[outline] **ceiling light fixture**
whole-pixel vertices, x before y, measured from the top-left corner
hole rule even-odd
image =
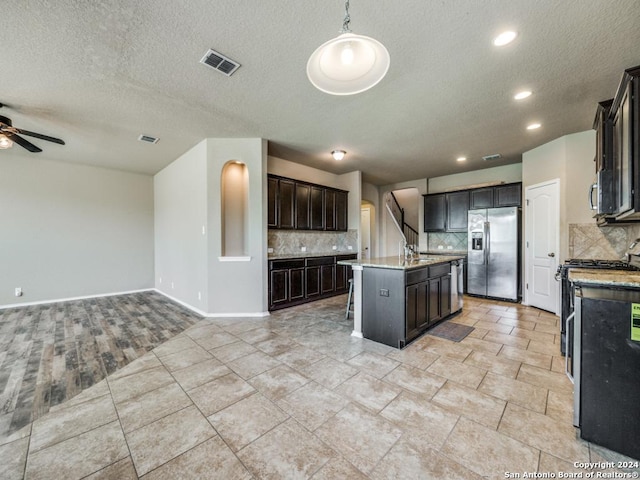
[[[539,123],[532,123],[526,127],[528,131],[529,130],[533,130],[537,129],[541,127],[541,124]]]
[[[516,100],[520,100],[525,99],[532,95],[532,92],[527,90],[519,92],[516,94],[515,94],[513,98]]]
[[[12,147],[13,145],[13,141],[3,134],[0,134],[0,149],[8,149]]]
[[[331,152],[331,153],[333,157],[336,161],[340,161],[345,157],[346,153],[346,151],[342,150],[335,150]]]
[[[387,73],[390,63],[390,56],[383,44],[372,38],[352,33],[350,29],[349,0],[345,4],[345,15],[340,35],[317,48],[310,57],[307,64],[307,75],[311,83],[320,90],[326,93],[334,95],[350,95],[360,93],[371,88],[381,81]]]
[[[493,43],[496,46],[504,46],[510,43],[517,37],[517,33],[513,31],[505,31],[498,35],[498,36],[494,38]]]
[[[463,156],[456,158],[457,162],[463,162],[467,160],[467,158]]]

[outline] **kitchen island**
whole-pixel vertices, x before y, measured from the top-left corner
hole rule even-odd
[[[452,278],[452,263],[456,264],[465,257],[454,255],[448,256],[439,255],[435,256],[424,256],[411,260],[395,257],[387,257],[339,262],[352,267],[354,274],[354,329],[352,335],[367,338],[397,348],[402,348],[430,327],[458,310],[457,303],[461,295],[456,277]],[[452,297],[456,303],[452,308]]]

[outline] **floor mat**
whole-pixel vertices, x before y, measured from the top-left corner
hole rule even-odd
[[[446,321],[427,331],[427,334],[453,341],[458,342],[462,340],[474,330],[474,328],[469,326],[456,323],[450,321]]]

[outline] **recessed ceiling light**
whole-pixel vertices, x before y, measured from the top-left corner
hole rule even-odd
[[[510,43],[517,37],[517,33],[513,31],[505,31],[500,34],[496,37],[494,38],[493,43],[496,46],[502,46],[506,45]]]
[[[525,99],[532,95],[532,92],[527,90],[526,90],[516,93],[513,98],[517,100],[520,100]]]
[[[342,150],[335,150],[331,152],[332,155],[335,160],[338,161],[342,160],[346,154],[346,151]]]
[[[463,156],[456,158],[457,162],[463,162],[467,160],[467,158]]]
[[[537,129],[541,127],[541,124],[539,123],[533,123],[525,127],[529,130],[533,130]]]

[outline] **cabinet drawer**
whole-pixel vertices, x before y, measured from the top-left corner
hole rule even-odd
[[[327,257],[321,257],[307,258],[306,261],[306,266],[314,266],[327,265],[331,265],[335,263],[335,257],[331,256]]]
[[[427,280],[429,277],[429,267],[423,267],[425,268],[414,269],[406,272],[405,281],[406,279],[406,285],[410,285],[418,283]]]
[[[295,268],[303,268],[305,265],[305,259],[287,259],[285,260],[276,260],[270,261],[270,270],[288,269]]]
[[[446,263],[446,264],[437,265],[429,267],[429,278],[441,277],[450,273],[450,263]]]

